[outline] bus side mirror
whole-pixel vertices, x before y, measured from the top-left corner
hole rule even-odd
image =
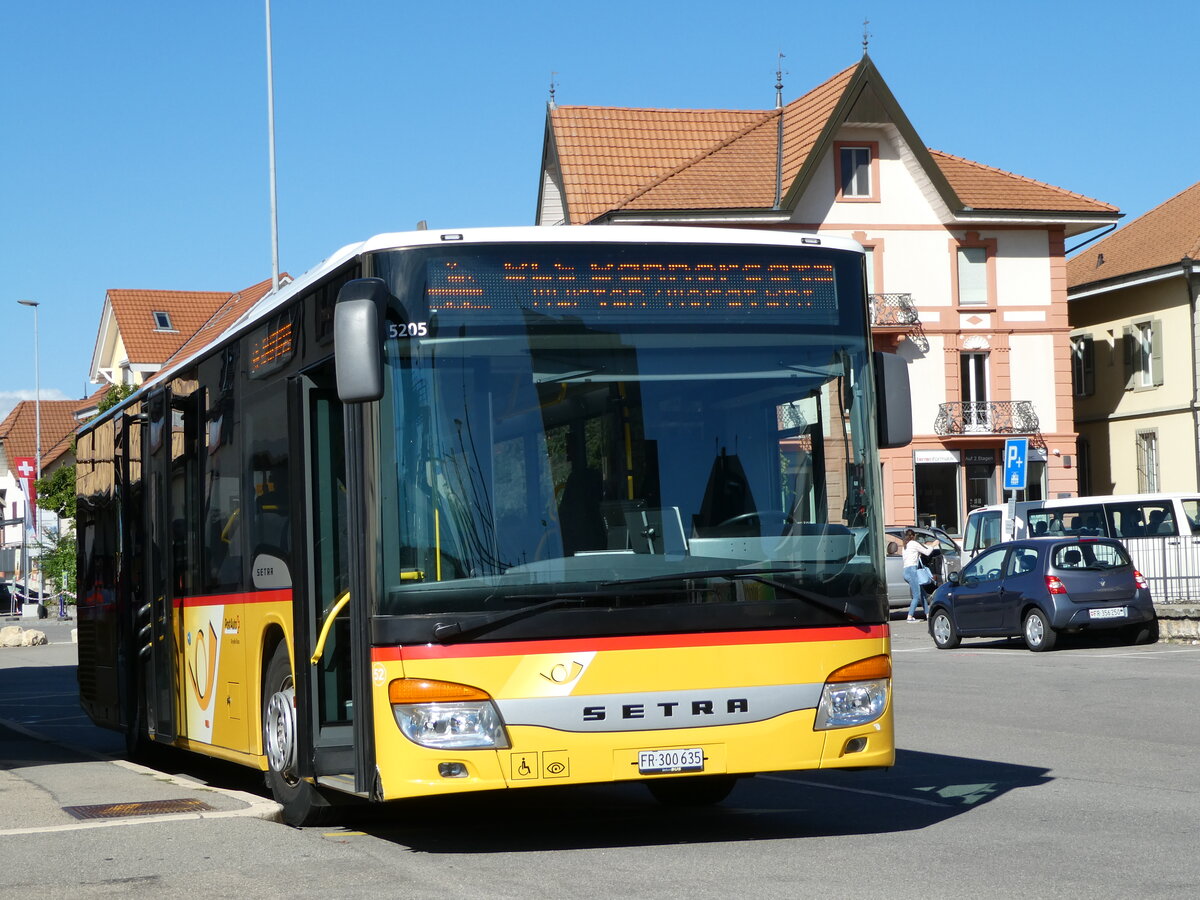
[[[389,295],[384,280],[376,278],[364,278],[348,281],[339,291],[334,311],[335,368],[339,399],[345,403],[376,401],[383,397],[383,371],[381,315]]]
[[[874,350],[874,371],[877,408],[877,435],[880,449],[906,447],[912,441],[912,416],[909,374],[907,362],[899,355]]]

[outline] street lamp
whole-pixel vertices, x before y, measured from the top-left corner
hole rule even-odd
[[[41,433],[40,404],[40,372],[38,318],[39,301],[24,299],[16,301],[21,305],[33,308],[34,314],[35,395],[35,449],[36,477],[38,481],[42,478],[42,456]],[[44,570],[41,564],[41,554],[39,553],[39,586],[38,601],[39,605],[43,602],[44,584]],[[40,511],[35,508],[35,529],[38,533],[39,547],[41,542]],[[28,573],[25,571],[26,589],[28,586]]]

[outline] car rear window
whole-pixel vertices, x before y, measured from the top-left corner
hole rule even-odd
[[[1058,569],[1107,569],[1131,566],[1131,562],[1123,547],[1119,544],[1104,542],[1081,542],[1055,546],[1052,554],[1051,565]]]

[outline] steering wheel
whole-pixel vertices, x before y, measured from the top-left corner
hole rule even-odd
[[[745,528],[745,533],[738,536],[753,536],[754,532],[749,526],[756,520],[759,524],[758,533],[769,533],[771,525],[778,524],[778,529],[775,533],[780,535],[789,527],[795,524],[795,520],[787,512],[780,510],[764,510],[745,513],[730,518],[718,524],[717,531],[740,531]]]

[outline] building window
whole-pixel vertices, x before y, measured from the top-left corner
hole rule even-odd
[[[990,405],[988,401],[987,368],[988,354],[981,352],[963,352],[961,356],[961,395],[963,403],[963,424],[965,432],[991,432]]]
[[[169,313],[165,311],[153,311],[152,314],[155,325],[155,330],[162,331],[172,331],[173,329]]]
[[[1094,343],[1092,335],[1084,335],[1071,338],[1072,352],[1072,378],[1073,392],[1076,397],[1091,396],[1095,390],[1094,382],[1095,378],[1094,363]]]
[[[1134,325],[1134,331],[1136,350],[1136,358],[1135,362],[1138,384],[1143,387],[1153,386],[1154,382],[1152,367],[1154,330],[1153,323],[1145,322]]]
[[[1151,493],[1160,491],[1159,470],[1159,463],[1157,445],[1157,430],[1137,431],[1136,438],[1138,486],[1138,493]]]
[[[836,143],[835,160],[838,194],[838,200],[877,200],[876,186],[878,171],[878,144],[874,142]]]
[[[964,468],[967,511],[996,503],[996,463],[995,450],[967,450],[964,455]]]
[[[1126,390],[1144,390],[1163,385],[1162,336],[1162,322],[1158,319],[1136,321],[1123,329],[1126,370]]]
[[[927,527],[939,527],[952,534],[958,533],[959,507],[959,487],[960,467],[957,462],[916,464],[915,471],[916,524]]]
[[[1092,481],[1090,443],[1082,436],[1077,439],[1077,466],[1076,470],[1077,486],[1077,493],[1081,496],[1092,496],[1091,485]]]
[[[964,306],[985,306],[989,304],[988,278],[988,252],[986,247],[959,247],[957,257],[958,291],[958,304]]]

